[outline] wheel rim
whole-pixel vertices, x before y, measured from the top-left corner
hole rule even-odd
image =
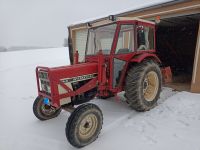
[[[157,94],[159,85],[159,82],[157,73],[153,71],[151,71],[148,73],[147,74],[143,82],[143,93],[145,100],[149,101],[153,101],[155,98]]]
[[[97,127],[97,117],[93,114],[88,114],[88,115],[84,117],[80,123],[79,130],[79,132],[80,138],[84,140],[85,139],[87,139],[91,137],[95,134]]]
[[[53,115],[55,113],[56,109],[51,106],[44,104],[43,102],[41,106],[41,111],[44,115],[49,116]]]

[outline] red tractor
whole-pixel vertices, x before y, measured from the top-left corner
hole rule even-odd
[[[38,92],[38,96],[34,102],[33,107],[33,111],[36,117],[41,120],[47,120],[58,116],[62,109],[69,111],[71,114],[67,121],[65,131],[68,141],[74,146],[79,148],[87,145],[95,140],[98,136],[102,127],[103,119],[102,113],[98,106],[87,102],[97,97],[105,99],[106,98],[111,97],[124,90],[127,103],[130,107],[140,112],[147,111],[155,107],[161,91],[162,81],[162,77],[160,67],[160,61],[156,54],[155,45],[155,23],[135,18],[126,18],[111,16],[108,19],[94,23],[88,23],[88,33],[85,56],[84,62],[79,62],[78,52],[75,53],[73,65],[49,68],[47,67],[37,67],[36,71]],[[78,108],[74,106],[79,105]]]

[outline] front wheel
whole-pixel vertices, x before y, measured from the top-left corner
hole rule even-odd
[[[51,106],[46,104],[42,101],[44,101],[44,98],[40,96],[38,96],[35,100],[33,104],[33,112],[34,114],[38,119],[44,121],[42,120],[47,120],[57,117],[60,113],[62,109],[61,108],[57,108],[57,109]]]
[[[149,110],[155,106],[160,95],[162,82],[162,77],[160,69],[158,65],[158,64],[151,60],[147,60],[139,64],[134,65],[128,72],[126,79],[125,92],[125,96],[127,99],[127,101],[131,107],[138,111],[145,111]]]
[[[96,140],[96,139],[100,133],[102,127],[103,121],[103,116],[101,111],[97,105],[88,103],[89,104],[84,104],[77,107],[72,113],[68,119],[68,121],[66,125],[66,129],[65,129],[67,140],[68,138],[69,143],[75,147],[80,148],[85,146],[91,143]]]

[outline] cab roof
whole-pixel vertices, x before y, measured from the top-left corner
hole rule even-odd
[[[96,27],[112,23],[124,21],[132,21],[141,22],[153,25],[156,23],[154,22],[145,20],[134,17],[121,17],[109,16],[109,17],[103,20],[97,22],[91,23],[89,21],[88,25],[89,29],[91,27]]]

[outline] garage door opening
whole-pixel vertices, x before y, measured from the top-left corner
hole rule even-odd
[[[156,40],[158,56],[159,56],[163,64],[163,66],[170,66],[172,71],[173,78],[173,82],[165,85],[171,87],[179,91],[185,90],[186,91],[190,91],[192,77],[193,69],[194,58],[195,54],[196,44],[198,32],[200,14],[194,14],[196,15],[192,15],[177,17],[161,19],[161,22],[157,25],[156,36]]]

